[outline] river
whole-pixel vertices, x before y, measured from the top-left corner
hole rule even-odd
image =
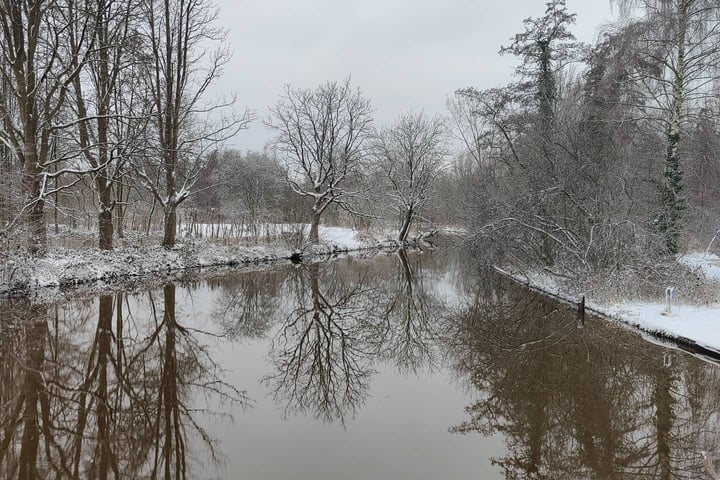
[[[550,479],[707,478],[720,442],[720,371],[718,365],[644,339],[624,328],[593,317],[578,325],[574,312],[481,269],[471,260],[456,253],[439,251],[353,256],[307,265],[282,265],[260,272],[228,273],[192,283],[172,284],[151,291],[111,292],[101,296],[45,305],[19,298],[0,303],[0,478],[100,478],[395,479],[546,478]]]

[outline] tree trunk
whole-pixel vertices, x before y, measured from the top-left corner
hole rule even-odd
[[[185,411],[180,402],[180,385],[182,374],[178,367],[177,334],[180,327],[176,322],[175,308],[176,300],[176,286],[171,283],[164,287],[164,315],[163,319],[165,334],[164,356],[162,365],[161,384],[162,394],[160,407],[162,411],[161,430],[163,438],[157,440],[158,444],[156,448],[160,448],[163,456],[164,478],[186,478],[187,469],[183,428],[181,421],[181,411]],[[153,472],[153,478],[159,477],[158,472]]]
[[[679,148],[681,140],[681,129],[685,92],[685,78],[686,58],[685,45],[687,34],[688,2],[681,0],[678,5],[677,65],[673,82],[673,93],[671,119],[667,134],[667,151],[663,175],[663,183],[661,187],[661,199],[662,217],[658,223],[661,232],[664,237],[667,252],[675,255],[678,251],[678,243],[681,227],[680,223],[686,206],[684,200],[681,195],[683,174],[680,161]]]
[[[111,209],[106,209],[103,205],[103,209],[99,214],[99,248],[103,250],[113,250],[113,221]]]
[[[113,199],[113,180],[109,173],[110,154],[108,148],[110,100],[113,83],[109,70],[110,66],[109,50],[107,46],[111,43],[108,37],[108,25],[104,18],[98,23],[96,32],[98,42],[100,47],[98,52],[99,60],[95,74],[97,78],[98,116],[97,120],[98,150],[98,163],[102,168],[95,177],[100,203],[99,226],[99,248],[105,250],[113,250],[113,221],[112,217]]]
[[[539,111],[541,116],[542,133],[544,142],[549,143],[552,139],[554,127],[554,117],[555,99],[557,94],[555,83],[555,74],[553,70],[551,57],[552,53],[548,42],[540,42],[540,71],[538,81]]]
[[[117,197],[119,202],[116,206],[116,213],[115,217],[116,225],[115,227],[118,238],[122,239],[124,236],[125,204],[128,199],[124,194],[124,191],[121,180],[117,185]]]
[[[23,176],[23,184],[27,208],[26,219],[26,224],[28,239],[29,253],[38,254],[47,243],[47,235],[44,212],[44,199],[42,198],[40,169],[37,151],[34,143],[25,143],[24,156],[25,162]],[[25,133],[29,136],[31,131]]]
[[[406,250],[402,249],[398,249],[398,254],[401,264],[406,285],[406,295],[408,300],[409,300],[408,304],[412,303],[413,293],[413,274],[408,261]]]
[[[176,234],[176,225],[177,205],[170,205],[165,208],[164,215],[164,234],[162,246],[166,248],[171,248],[175,246]]]
[[[123,313],[123,293],[119,291],[116,295],[116,329],[115,334],[116,346],[118,358],[121,356],[124,351],[124,343],[123,339],[124,331],[123,324],[124,326]],[[117,362],[117,374],[118,378],[123,378],[123,362]]]
[[[401,228],[399,233],[398,240],[404,242],[407,238],[413,217],[413,208],[411,207],[406,209]]]
[[[30,253],[35,254],[39,253],[47,244],[47,233],[44,212],[44,200],[35,197],[33,205],[28,209],[27,218],[28,237]]]
[[[319,240],[319,228],[321,213],[314,212],[313,214],[310,232],[310,240],[311,244],[315,245],[319,245],[320,241]]]
[[[59,208],[58,207],[58,203],[60,196],[57,190],[54,195],[53,213],[54,227],[54,231],[56,235],[59,234],[58,215]],[[56,190],[59,183],[59,178],[55,176],[54,182],[54,186]],[[54,164],[53,170],[57,173],[57,164]]]

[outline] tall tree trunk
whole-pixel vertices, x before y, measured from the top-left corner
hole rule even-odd
[[[175,246],[177,223],[177,206],[173,204],[166,206],[164,213],[164,234],[162,246],[166,248],[171,248]]]
[[[96,176],[96,181],[100,204],[99,225],[99,249],[109,250],[113,249],[113,221],[112,217],[113,201],[113,180],[109,173],[110,169],[108,164],[110,160],[109,143],[109,122],[111,91],[113,81],[110,74],[109,67],[110,62],[109,53],[110,40],[108,36],[108,27],[104,12],[102,12],[96,29],[97,39],[99,45],[96,75],[97,79],[98,113],[97,124],[98,146],[98,158],[97,163],[102,167]]]
[[[322,310],[322,306],[321,301],[322,296],[320,292],[319,282],[320,270],[320,266],[317,262],[310,265],[308,269],[310,279],[311,295],[313,306],[314,317],[317,321],[319,318],[319,314]]]
[[[679,0],[678,8],[677,64],[673,84],[672,115],[667,134],[667,151],[661,188],[661,199],[662,217],[658,224],[663,235],[668,253],[673,254],[678,253],[678,243],[681,227],[680,223],[686,206],[684,200],[681,195],[683,174],[680,161],[679,148],[681,137],[682,118],[685,92],[685,79],[686,57],[685,46],[687,34],[688,0]]]
[[[124,331],[123,324],[124,326],[123,307],[123,292],[118,292],[115,299],[116,307],[116,324],[115,333],[117,362],[117,375],[121,380],[123,377],[123,362],[118,359],[122,358],[124,351],[124,343],[123,339]]]
[[[182,373],[178,368],[177,357],[177,335],[179,327],[176,322],[175,310],[176,296],[176,287],[172,283],[164,286],[164,319],[165,336],[164,355],[162,369],[162,383],[161,408],[162,412],[161,429],[164,440],[162,447],[164,470],[164,477],[168,479],[173,478],[182,479],[186,478],[186,461],[184,431],[181,422],[181,413],[179,383]],[[158,448],[162,440],[158,439]]]
[[[540,42],[540,71],[538,81],[539,110],[541,118],[542,138],[545,143],[550,143],[554,130],[554,114],[555,102],[557,94],[555,83],[555,74],[553,71],[550,45],[548,41]]]

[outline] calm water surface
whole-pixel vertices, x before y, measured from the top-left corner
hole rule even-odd
[[[195,284],[170,284],[157,291],[121,292],[87,300],[43,306],[20,299],[0,304],[0,478],[166,478],[329,479],[546,478],[550,479],[707,478],[720,442],[720,371],[716,365],[653,344],[619,327],[592,319],[578,329],[573,312],[477,269],[466,259],[443,253],[409,253],[345,259],[313,265],[279,267],[269,271],[228,275]]]

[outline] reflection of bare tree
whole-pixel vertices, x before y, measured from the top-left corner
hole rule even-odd
[[[220,296],[215,302],[215,309],[212,315],[222,328],[224,336],[231,338],[259,338],[265,335],[271,327],[272,321],[276,314],[284,278],[287,272],[282,270],[278,271],[273,270],[240,274],[234,277],[225,278],[217,285],[223,290]]]
[[[720,399],[718,368],[681,355],[669,366],[663,360],[665,351],[619,328],[592,321],[582,330],[575,329],[573,312],[562,310],[523,290],[507,285],[501,301],[494,299],[481,300],[456,319],[456,328],[450,346],[457,370],[478,393],[479,400],[467,407],[469,419],[451,430],[458,433],[504,434],[508,447],[508,455],[494,460],[508,478],[597,478],[608,479],[641,478],[701,478],[703,466],[702,450],[716,450],[719,440],[707,434],[718,429],[717,412]]]
[[[109,377],[109,365],[117,366],[118,364],[112,356],[111,349],[112,336],[113,302],[113,296],[102,296],[99,300],[99,310],[97,326],[95,337],[88,361],[82,385],[77,396],[78,410],[77,427],[73,450],[73,474],[75,478],[79,476],[83,454],[83,441],[88,433],[88,413],[94,411],[95,416],[96,432],[91,438],[95,439],[91,462],[89,466],[89,477],[103,479],[107,478],[110,470],[118,477],[119,467],[117,459],[113,453],[110,430],[111,424],[109,398],[110,394]]]
[[[66,460],[54,436],[53,418],[51,414],[48,387],[41,374],[45,366],[46,344],[48,338],[47,307],[32,305],[25,300],[10,306],[8,316],[4,318],[14,328],[13,337],[3,339],[3,369],[2,414],[0,418],[0,463],[3,473],[9,478],[31,479],[47,477],[50,470],[68,475]]]
[[[393,359],[401,371],[414,372],[425,366],[433,366],[438,355],[436,349],[438,335],[442,325],[443,302],[432,292],[426,291],[423,275],[422,255],[414,255],[412,264],[405,249],[397,251],[398,263],[398,270],[395,276],[382,283],[384,294],[383,330],[379,338],[379,349],[384,357]]]
[[[159,472],[164,472],[164,478],[185,478],[187,473],[186,456],[186,445],[184,431],[185,420],[182,415],[187,412],[183,401],[181,388],[187,381],[185,375],[192,376],[191,372],[178,368],[178,335],[183,335],[187,333],[176,321],[175,308],[175,285],[169,284],[164,287],[164,313],[162,323],[162,330],[164,330],[164,345],[158,344],[161,355],[161,362],[159,371],[160,383],[157,400],[155,408],[157,441],[155,443],[152,477],[157,477]],[[201,435],[207,436],[200,426]]]
[[[150,304],[122,302],[122,295],[100,297],[97,324],[91,321],[90,310],[73,305],[48,325],[48,307],[0,304],[4,318],[13,318],[1,327],[11,330],[0,337],[0,477],[29,479],[42,478],[185,478],[189,476],[188,445],[190,437],[198,437],[207,446],[212,460],[218,457],[210,437],[197,420],[197,415],[205,410],[194,405],[200,395],[243,401],[243,394],[222,381],[214,364],[198,340],[199,333],[178,323],[176,313],[175,285],[169,285],[163,290],[162,313],[150,295]]]
[[[271,385],[275,398],[286,403],[286,414],[292,411],[312,413],[314,417],[329,421],[338,420],[342,422],[348,413],[353,413],[366,399],[370,376],[372,372],[370,359],[363,337],[363,324],[373,316],[369,296],[371,291],[363,277],[347,282],[335,274],[332,266],[321,266],[317,263],[302,267],[295,277],[297,305],[284,322],[274,340],[270,354],[277,371],[263,380]]]
[[[207,445],[211,461],[219,460],[212,439],[195,417],[199,411],[191,405],[197,394],[219,396],[228,401],[244,401],[244,394],[221,380],[218,376],[216,366],[204,348],[198,341],[195,332],[183,326],[176,319],[176,286],[168,283],[163,290],[163,312],[162,319],[155,313],[157,309],[151,299],[155,328],[144,347],[129,364],[143,369],[147,374],[135,383],[135,388],[144,393],[146,401],[141,405],[144,409],[143,416],[151,420],[152,430],[145,442],[153,447],[149,460],[151,478],[186,478],[188,474],[188,435],[195,434]]]

